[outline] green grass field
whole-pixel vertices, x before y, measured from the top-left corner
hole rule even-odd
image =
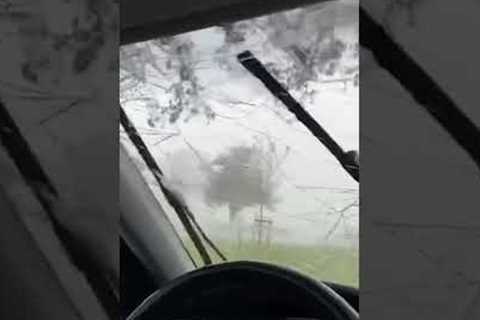
[[[248,242],[244,243],[240,246],[233,243],[216,241],[216,243],[225,255],[229,261],[248,260],[267,262],[289,267],[318,279],[358,287],[359,283],[359,263],[358,252],[354,249],[339,247],[331,247],[291,245],[280,244],[262,245],[252,242]],[[199,256],[192,243],[186,240],[187,245],[195,260],[201,265]],[[211,255],[218,264],[221,260],[212,253]]]

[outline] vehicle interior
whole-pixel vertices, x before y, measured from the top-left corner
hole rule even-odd
[[[44,79],[33,73],[29,64],[22,65],[21,57],[34,58],[45,49],[42,36],[31,31],[40,25],[46,10],[35,5],[25,7],[23,2],[2,10],[7,27],[0,43],[1,52],[10,52],[18,60],[0,59],[0,69],[17,73],[15,82],[3,71],[0,81],[0,225],[4,227],[0,235],[0,319],[8,319],[266,319],[359,319],[358,247],[336,260],[338,251],[300,250],[298,246],[275,247],[268,239],[269,229],[256,228],[254,235],[272,248],[261,252],[222,242],[220,235],[238,236],[225,219],[215,228],[207,223],[220,215],[201,215],[206,206],[195,203],[186,191],[172,187],[166,174],[173,172],[183,179],[195,173],[192,167],[179,165],[175,171],[165,167],[160,149],[176,151],[168,144],[170,133],[159,138],[148,126],[148,120],[157,121],[156,114],[139,120],[130,105],[121,101],[120,107],[105,108],[118,99],[118,73],[116,69],[118,37],[115,27],[119,23],[111,7],[93,7],[110,25],[105,42],[85,37],[90,44],[102,43],[109,59],[114,59],[105,73],[104,60],[86,70],[83,59],[73,69],[85,69],[80,81],[73,81],[68,69],[57,69]],[[428,304],[421,316],[427,318],[436,312],[447,318],[465,304],[465,291],[459,291],[458,281],[473,282],[456,269],[443,268],[444,255],[437,248],[442,238],[450,242],[443,250],[458,257],[454,263],[472,260],[467,247],[478,238],[478,227],[468,225],[476,216],[476,211],[458,210],[457,203],[467,206],[478,202],[477,173],[480,166],[479,129],[466,114],[476,114],[476,104],[458,107],[445,91],[398,43],[410,49],[423,45],[429,30],[412,42],[397,37],[397,42],[354,0],[359,17],[362,48],[367,49],[362,67],[362,83],[366,84],[362,104],[379,116],[362,118],[362,149],[371,153],[366,168],[380,173],[381,178],[365,175],[374,187],[375,201],[362,200],[363,236],[362,269],[369,270],[361,282],[364,292],[379,292],[369,296],[376,304],[368,311],[387,318],[392,315],[420,316],[391,272],[407,261],[422,261],[404,279],[433,290],[424,279],[436,273],[447,280],[449,296],[426,297]],[[330,156],[328,163],[312,162],[293,167],[293,171],[319,163],[349,187],[328,192],[345,196],[354,202],[331,211],[343,216],[343,211],[358,208],[358,155],[342,140],[332,120],[316,122],[304,108],[309,100],[280,86],[289,67],[275,71],[255,43],[235,47],[227,59],[215,62],[232,78],[221,76],[214,85],[230,84],[224,102],[260,95],[258,90],[234,91],[240,80],[263,90],[261,99],[274,97],[286,108],[282,122],[295,121],[295,129],[312,141],[302,146],[310,158],[317,149]],[[154,41],[160,48],[186,34],[213,40],[211,29],[220,26],[226,34],[231,24],[298,9],[314,12],[327,3],[349,3],[342,0],[331,1],[179,0],[172,2],[122,0],[121,5],[121,49]],[[215,149],[218,132],[213,132],[205,145],[183,141],[188,152],[175,155],[172,164],[194,156],[200,163],[209,148]],[[298,238],[330,236],[330,230],[311,230],[319,211],[310,212],[293,228]],[[325,84],[334,83],[334,91],[349,93],[359,78],[355,71],[350,78],[323,79]],[[354,111],[358,101],[348,99],[346,112],[340,114],[336,95],[326,92],[324,109],[336,98],[341,122]],[[305,195],[296,205],[308,207],[320,187],[298,186]],[[257,22],[285,47],[295,43],[283,40],[295,38],[274,30],[286,19],[270,28]],[[71,15],[55,16],[55,23],[48,27],[61,34]],[[455,227],[438,220],[437,212],[454,212]],[[332,262],[324,273],[308,264],[315,260]],[[388,212],[390,220],[374,220],[369,212]],[[423,245],[420,257],[417,250],[399,248],[407,242]],[[254,222],[272,224],[269,209]],[[414,57],[428,67],[434,54]],[[266,122],[256,121],[256,133],[263,137]],[[100,89],[94,100],[84,98],[91,88]],[[406,128],[422,134],[412,137],[404,136]],[[320,170],[303,170],[305,180]],[[451,86],[463,86],[462,72]],[[14,31],[19,22],[24,30],[20,38]],[[233,31],[231,41],[246,39]],[[465,194],[454,193],[468,181]],[[221,72],[210,74],[211,68],[202,75],[216,78]],[[33,67],[46,71],[37,59]],[[236,132],[230,134],[224,141],[234,141]],[[120,202],[120,232],[118,226],[118,198]],[[274,223],[290,217],[278,215]],[[359,122],[354,116],[346,127]],[[152,137],[163,143],[157,149]],[[414,291],[419,298],[428,291]],[[227,218],[230,212],[216,208]],[[199,132],[194,130],[187,138],[191,139]],[[420,200],[424,206],[411,207]],[[459,308],[451,308],[457,298]],[[118,151],[118,132],[122,143]],[[120,113],[120,130],[116,116]]]
[[[326,279],[317,279],[297,269],[285,265],[245,258],[228,261],[194,219],[195,210],[190,211],[177,194],[164,183],[162,170],[146,144],[138,126],[121,105],[121,130],[126,137],[120,147],[120,189],[119,194],[121,210],[121,317],[128,319],[337,319],[359,319],[359,287]],[[272,14],[321,4],[325,1],[261,1],[238,0],[220,1],[191,1],[184,0],[171,3],[148,1],[122,1],[121,19],[122,23],[121,38],[122,47],[154,39],[159,39]],[[193,243],[193,249],[186,249],[184,238],[180,237],[166,210],[166,206],[172,206],[180,221],[180,226],[186,230],[186,238]],[[155,195],[139,168],[138,162],[143,162],[143,166],[157,182],[166,201],[161,203]],[[351,170],[353,164],[344,161],[342,150],[336,166],[358,181],[358,173]],[[326,145],[328,150],[342,149],[332,140],[333,147]],[[217,261],[212,261],[215,254],[222,258]],[[198,258],[192,259],[192,251]]]

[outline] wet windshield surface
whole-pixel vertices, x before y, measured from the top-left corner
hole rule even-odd
[[[168,185],[182,197],[203,229],[229,260],[253,260],[270,262],[291,267],[318,279],[358,286],[358,183],[350,177],[327,149],[251,74],[236,60],[239,53],[249,50],[265,65],[270,72],[335,140],[345,150],[358,150],[358,7],[350,1],[337,1],[179,35],[126,46],[121,49],[121,100],[122,106],[163,171]],[[198,264],[202,264],[200,258],[173,209],[168,204],[157,183],[123,132],[122,141],[126,146]],[[217,262],[222,261],[212,252],[211,256]]]

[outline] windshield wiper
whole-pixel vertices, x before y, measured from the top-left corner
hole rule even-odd
[[[212,264],[212,260],[202,240],[203,239],[223,261],[227,260],[226,258],[220,250],[206,234],[201,227],[185,202],[182,197],[169,187],[165,182],[163,173],[138,132],[135,127],[126,114],[122,107],[120,107],[120,116],[121,124],[132,142],[156,180],[171,207],[172,206],[200,255],[205,265],[209,265]],[[197,234],[197,230],[200,235]],[[195,263],[192,258],[192,262]]]
[[[328,133],[289,93],[267,70],[261,62],[249,51],[245,51],[237,56],[238,60],[243,66],[263,83],[268,90],[286,106],[289,111],[293,113],[298,120],[323,144],[340,163],[350,176],[358,182],[359,180],[359,165],[352,151],[346,152],[340,146]]]
[[[466,116],[463,112],[432,78],[410,57],[400,45],[396,43],[376,21],[360,6],[360,44],[371,51],[378,64],[387,71],[410,93],[417,103],[423,107],[450,135],[468,154],[472,158],[476,165],[480,168],[480,129],[473,121]]]
[[[51,222],[53,231],[60,241],[67,255],[71,262],[86,278],[89,284],[105,310],[109,315],[113,319],[117,318],[118,293],[118,289],[112,286],[108,275],[101,274],[90,256],[76,238],[72,232],[63,225],[58,219],[55,211],[56,201],[60,201],[60,195],[50,178],[45,171],[36,155],[13,118],[10,114],[4,102],[0,99],[0,142],[4,147],[7,153],[12,159],[25,182],[31,190]]]

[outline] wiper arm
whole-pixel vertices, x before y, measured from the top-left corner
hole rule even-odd
[[[476,165],[480,168],[480,130],[471,119],[468,118],[463,112],[454,102],[440,87],[405,51],[400,45],[396,43],[376,21],[368,14],[366,10],[360,7],[360,44],[364,47],[370,50],[380,66],[390,73],[412,96],[418,104],[420,104],[450,135],[468,154],[472,158]]]
[[[332,154],[340,163],[350,176],[358,182],[359,180],[359,165],[352,152],[345,152],[340,146],[328,133],[289,93],[267,70],[261,62],[249,51],[245,51],[237,56],[238,60],[243,66],[263,83],[267,89],[285,105],[289,111],[293,113],[296,117]]]
[[[25,182],[30,188],[51,222],[53,230],[64,248],[68,257],[71,261],[85,276],[88,282],[102,305],[111,318],[117,318],[118,292],[117,288],[111,285],[110,280],[107,276],[100,273],[90,257],[89,253],[85,251],[71,230],[67,229],[58,219],[55,210],[55,202],[61,200],[58,192],[50,178],[45,171],[36,155],[7,109],[3,101],[0,98],[0,143],[4,148],[15,164]]]
[[[170,206],[172,206],[195,246],[199,253],[205,265],[209,265],[212,264],[212,260],[203,242],[194,227],[196,227],[201,236],[222,260],[226,261],[225,257],[221,252],[205,233],[196,220],[193,214],[181,197],[165,184],[163,173],[155,160],[135,127],[126,114],[122,107],[120,107],[120,117],[121,123],[130,139],[150,170],[165,196]]]

